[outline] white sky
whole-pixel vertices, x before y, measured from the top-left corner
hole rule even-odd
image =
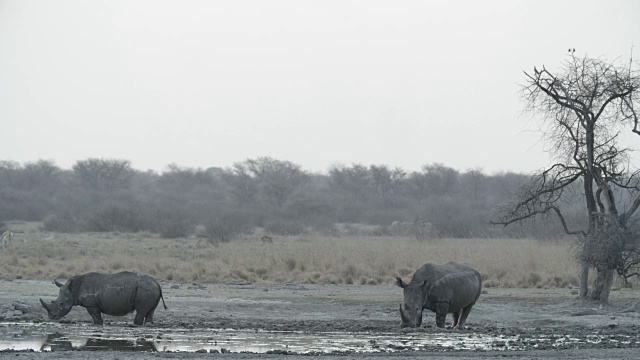
[[[307,170],[324,172],[333,164],[386,164],[412,171],[427,163],[440,162],[460,170],[479,167],[487,172],[504,171],[531,172],[550,162],[540,143],[537,122],[521,115],[518,83],[524,83],[523,71],[538,66],[559,67],[571,46],[579,56],[629,57],[633,45],[636,59],[640,54],[640,1],[325,1],[160,1],[42,1],[0,0],[0,160],[29,161],[52,158],[62,168],[70,168],[75,161],[93,157],[130,159],[134,168],[161,170],[171,163],[191,167],[228,166],[237,161],[263,156],[296,162]]]

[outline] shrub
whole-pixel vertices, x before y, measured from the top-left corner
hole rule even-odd
[[[88,217],[87,222],[87,231],[104,232],[114,231],[131,232],[136,232],[142,230],[141,222],[137,213],[128,208],[117,206],[110,206],[105,209],[99,211]]]
[[[284,236],[291,235],[299,235],[304,233],[305,231],[304,225],[298,222],[290,221],[278,221],[267,224],[264,229],[269,233],[276,235]]]
[[[43,222],[43,226],[44,230],[52,232],[56,232],[69,233],[78,232],[82,230],[82,226],[78,220],[72,216],[63,214],[64,215],[55,215],[47,216]]]
[[[237,238],[241,233],[240,228],[233,223],[229,223],[221,221],[210,221],[204,228],[203,235],[207,236],[208,238],[218,242],[228,242]]]
[[[158,225],[158,231],[162,237],[167,238],[174,239],[172,238],[186,237],[190,232],[193,226],[191,222],[187,219],[175,217],[167,219]]]
[[[285,260],[285,263],[288,271],[292,271],[295,269],[296,265],[296,260],[292,258],[289,258]]]

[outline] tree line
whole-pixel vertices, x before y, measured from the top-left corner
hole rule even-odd
[[[438,163],[424,165],[419,171],[411,172],[385,165],[366,165],[334,166],[325,173],[314,173],[293,162],[264,157],[239,161],[227,168],[189,168],[171,164],[162,172],[135,170],[129,160],[94,158],[79,160],[69,169],[62,169],[52,160],[19,163],[12,161],[0,161],[0,220],[43,221],[47,230],[66,232],[91,231],[154,232],[166,237],[192,236],[198,226],[225,227],[228,231],[241,232],[261,227],[276,235],[298,234],[310,230],[336,235],[338,224],[362,224],[379,225],[372,235],[385,235],[393,221],[410,222],[421,216],[432,225],[432,236],[446,237],[528,236],[556,237],[563,232],[559,226],[540,226],[534,221],[512,228],[493,227],[488,223],[497,205],[505,201],[529,179],[527,175],[508,172],[488,175],[478,168],[462,172]]]

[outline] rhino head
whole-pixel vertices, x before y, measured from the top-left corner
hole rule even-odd
[[[42,305],[47,311],[49,318],[55,320],[59,319],[63,317],[70,312],[72,308],[74,303],[72,294],[71,290],[72,280],[69,280],[65,285],[55,279],[54,282],[59,288],[59,294],[57,299],[48,304],[41,299],[39,299]]]
[[[425,285],[426,281],[424,281],[419,284],[410,284],[404,283],[398,276],[396,284],[403,289],[404,299],[404,310],[402,305],[400,305],[401,327],[420,327],[422,320],[423,305],[425,297]]]

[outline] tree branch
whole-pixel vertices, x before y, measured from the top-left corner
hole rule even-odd
[[[568,227],[566,221],[559,208],[553,204],[542,209],[536,210],[533,211],[518,217],[515,217],[507,221],[501,222],[490,222],[490,224],[495,225],[500,225],[507,226],[513,223],[527,219],[537,215],[544,214],[552,210],[556,213],[567,235],[581,235],[586,236],[586,232],[580,230],[576,231],[571,231]]]

